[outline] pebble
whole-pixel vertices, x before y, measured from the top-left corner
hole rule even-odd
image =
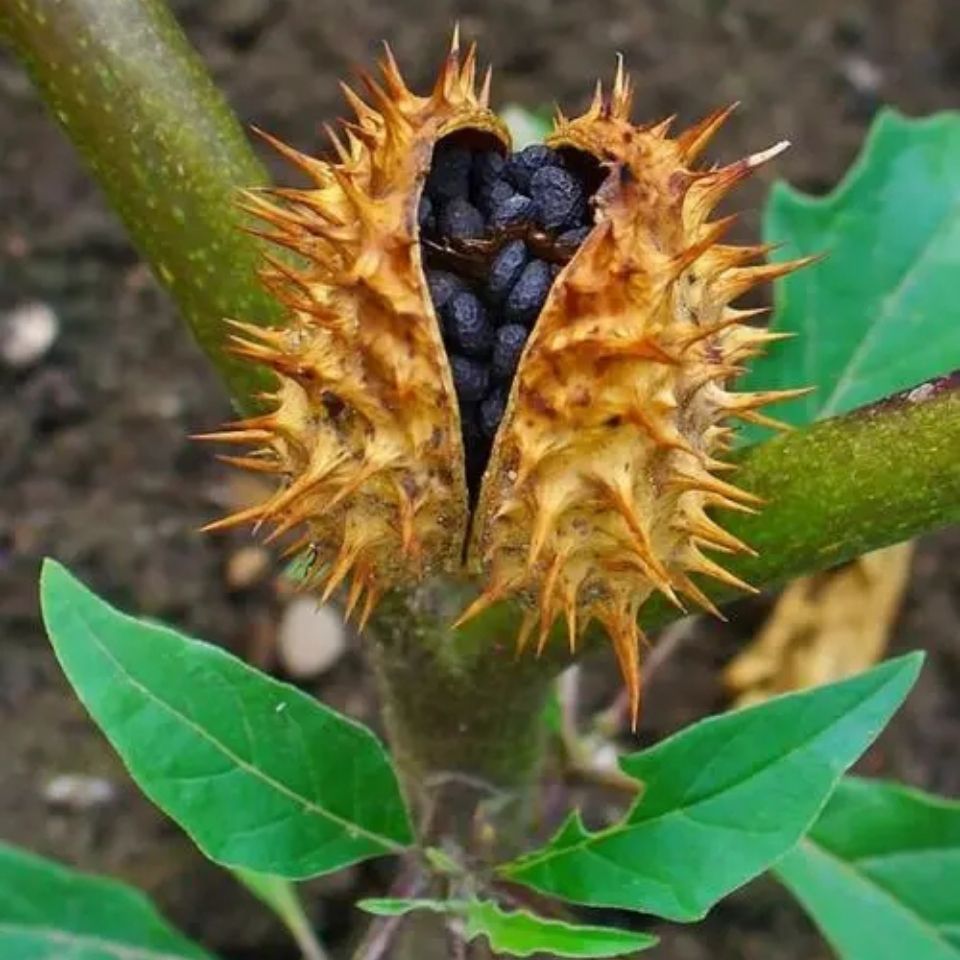
[[[331,669],[343,655],[347,646],[347,633],[342,617],[334,608],[328,605],[318,605],[315,598],[300,596],[293,599],[284,610],[279,627],[277,643],[278,657],[285,671],[291,676],[298,679],[308,679],[319,675]]]
[[[249,589],[264,579],[271,566],[271,558],[268,551],[260,547],[251,545],[243,547],[235,551],[229,556],[225,568],[225,580],[229,590],[240,591]]]
[[[45,802],[51,806],[75,812],[84,812],[111,804],[116,798],[117,792],[113,783],[103,778],[80,774],[59,774],[47,781],[42,788],[42,795]]]
[[[36,302],[22,305],[8,312],[0,321],[0,357],[7,366],[14,369],[23,369],[36,365],[46,356],[59,335],[59,320],[53,309],[45,303]]]

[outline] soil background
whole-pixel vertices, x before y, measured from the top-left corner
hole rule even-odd
[[[225,571],[246,537],[199,537],[196,528],[250,493],[186,435],[215,426],[230,414],[224,394],[57,127],[51,122],[15,63],[0,52],[0,311],[31,301],[45,302],[60,316],[61,334],[42,363],[26,371],[0,370],[0,837],[85,868],[119,876],[147,890],[174,921],[222,957],[280,960],[297,956],[275,923],[228,875],[204,863],[181,833],[142,798],[68,690],[39,627],[35,584],[41,556],[55,554],[110,600],[226,646],[273,669],[272,641],[283,596],[272,575],[243,590],[229,588]],[[376,56],[380,39],[387,38],[416,87],[429,84],[455,19],[495,65],[496,101],[582,108],[597,76],[609,77],[619,50],[638,81],[636,116],[654,119],[676,112],[685,123],[732,99],[744,101],[717,147],[716,160],[729,160],[788,136],[795,144],[775,172],[814,194],[830,189],[854,158],[872,116],[883,102],[915,115],[957,106],[960,83],[960,18],[951,0],[773,3],[766,0],[517,0],[438,2],[403,0],[177,0],[174,10],[245,123],[255,123],[305,150],[324,148],[319,126],[344,112],[335,81]],[[931,655],[917,690],[861,768],[955,796],[960,792],[960,534],[950,529],[921,540],[893,650],[923,647]],[[724,902],[699,927],[658,927],[663,941],[650,960],[819,960],[830,953],[800,912],[771,881],[761,880]],[[645,709],[641,741],[647,743],[725,705],[718,669],[747,641],[766,607],[764,601],[738,607],[728,626],[701,626],[694,641],[656,676]],[[359,927],[355,897],[381,890],[389,870],[375,863],[316,881],[307,886],[310,913],[337,957],[345,954]],[[375,724],[375,698],[357,644],[310,688],[339,708]],[[112,785],[113,799],[87,808],[45,800],[51,779],[62,774],[96,774]],[[597,707],[617,689],[613,667],[604,659],[591,668],[590,702]],[[745,234],[756,236],[767,178],[741,194]]]

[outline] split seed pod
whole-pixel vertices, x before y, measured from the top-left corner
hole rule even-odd
[[[599,620],[613,641],[635,712],[639,703],[638,610],[656,590],[680,606],[684,595],[711,612],[715,608],[690,576],[700,573],[749,590],[703,551],[749,551],[707,513],[713,508],[754,509],[757,498],[716,476],[728,466],[716,457],[730,444],[729,418],[767,421],[758,408],[798,392],[743,394],[728,389],[745,362],[776,336],[745,322],[754,314],[728,305],[752,286],[794,270],[805,261],[752,266],[766,248],[725,246],[720,240],[734,218],[709,221],[713,208],[734,186],[786,147],[785,143],[717,170],[693,166],[730,111],[721,110],[672,139],[668,121],[642,127],[630,123],[631,86],[620,65],[610,94],[599,87],[588,111],[572,121],[559,114],[547,143],[591,187],[591,230],[572,257],[564,258],[523,350],[472,511],[467,487],[462,412],[427,280],[417,211],[438,143],[508,154],[509,133],[489,107],[490,73],[476,92],[474,47],[461,59],[456,38],[431,94],[422,98],[408,90],[388,49],[381,82],[362,76],[370,103],[343,87],[357,118],[332,138],[336,157],[323,161],[271,142],[313,180],[310,188],[248,192],[245,207],[271,227],[260,234],[294,255],[267,258],[263,279],[287,308],[287,323],[271,329],[236,322],[235,352],[275,371],[278,387],[264,398],[270,410],[209,437],[256,447],[234,464],[279,477],[277,492],[266,502],[211,525],[216,529],[249,522],[273,527],[270,539],[292,534],[290,553],[309,551],[323,598],[349,579],[347,606],[366,620],[381,592],[439,573],[472,573],[485,587],[461,620],[498,601],[514,599],[527,608],[520,644],[538,627],[541,649],[555,620],[565,619],[571,646],[590,621]],[[499,244],[495,238],[429,250],[450,257],[472,252],[481,270]],[[530,243],[550,240],[534,229]]]

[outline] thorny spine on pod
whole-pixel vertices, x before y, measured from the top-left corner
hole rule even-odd
[[[670,120],[638,127],[630,122],[632,87],[620,63],[610,94],[598,86],[590,109],[572,121],[558,112],[547,144],[510,155],[508,133],[489,107],[490,71],[477,92],[475,47],[461,59],[456,36],[431,94],[420,98],[407,88],[387,48],[382,83],[362,74],[370,103],[343,87],[357,118],[332,137],[334,159],[315,159],[267,138],[312,180],[310,188],[248,192],[245,207],[267,225],[261,234],[288,254],[265,257],[264,280],[288,309],[286,325],[266,329],[235,321],[235,352],[274,370],[278,388],[264,398],[272,410],[207,437],[256,447],[230,463],[279,477],[278,490],[267,502],[210,525],[212,530],[247,523],[271,526],[270,541],[291,534],[287,554],[310,552],[309,582],[326,596],[348,579],[347,608],[365,621],[384,589],[408,586],[430,573],[468,571],[486,585],[458,623],[496,602],[514,597],[527,607],[519,647],[536,631],[539,651],[557,619],[565,620],[571,648],[589,621],[598,619],[612,639],[637,717],[640,694],[637,611],[656,590],[681,607],[686,599],[717,613],[693,577],[700,574],[750,589],[705,554],[750,551],[709,515],[715,508],[756,510],[758,500],[721,477],[733,419],[772,422],[760,408],[803,391],[736,393],[729,384],[775,335],[748,323],[757,312],[729,306],[743,292],[809,262],[756,263],[768,250],[722,243],[734,218],[709,219],[720,199],[786,143],[723,167],[697,170],[695,164],[732,109],[719,110],[671,139]]]

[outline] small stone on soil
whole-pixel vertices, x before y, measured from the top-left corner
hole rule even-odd
[[[285,609],[279,627],[277,642],[278,657],[284,669],[289,675],[298,679],[307,679],[320,675],[334,666],[346,650],[347,642],[346,628],[340,615],[330,605],[318,605],[316,599],[306,596],[300,596],[293,599]]]

